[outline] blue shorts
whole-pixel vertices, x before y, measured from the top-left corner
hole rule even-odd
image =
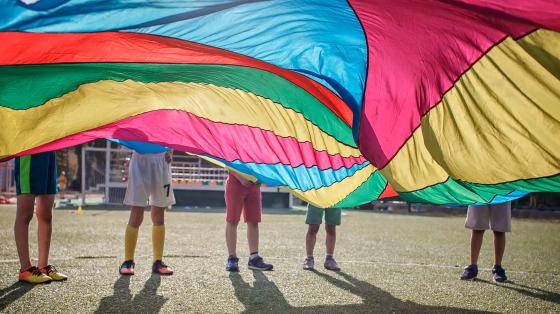
[[[14,171],[16,186],[16,195],[24,194],[45,195],[57,193],[57,165],[55,152],[45,152],[36,154],[19,157],[15,158],[15,171]]]

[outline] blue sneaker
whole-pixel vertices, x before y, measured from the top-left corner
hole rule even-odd
[[[464,271],[460,278],[462,280],[471,280],[476,278],[478,274],[478,268],[476,264],[472,264],[464,268]]]
[[[226,265],[226,271],[234,272],[238,272],[239,270],[238,263],[239,259],[238,258],[234,256],[229,256]]]
[[[502,268],[501,265],[494,265],[492,270],[493,280],[496,282],[502,283],[506,281],[507,281],[507,277],[505,271],[506,270]]]
[[[262,257],[258,256],[257,257],[250,259],[249,260],[248,264],[248,268],[254,270],[268,271],[273,270],[273,266],[274,265],[265,263]]]

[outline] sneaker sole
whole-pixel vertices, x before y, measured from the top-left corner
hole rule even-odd
[[[154,274],[157,274],[163,276],[169,276],[173,275],[173,272],[169,273],[151,272]]]
[[[340,269],[334,269],[325,267],[325,269],[329,270],[330,271],[338,272],[342,270]]]
[[[34,283],[23,280],[18,280],[19,282],[33,285],[50,284],[53,280],[42,282],[38,282]]]
[[[248,266],[248,268],[252,270],[267,271],[272,271],[273,269],[273,267],[265,268],[260,268],[253,266]]]

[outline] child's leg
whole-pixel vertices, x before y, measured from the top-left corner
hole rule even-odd
[[[490,224],[494,234],[494,265],[501,265],[502,259],[504,254],[506,243],[506,237],[505,232],[510,232],[512,227],[511,224],[511,202],[491,205],[491,210],[490,215],[491,217]]]
[[[152,206],[151,210],[152,228],[152,238],[153,254],[153,258],[154,262],[159,260],[161,261],[163,257],[164,246],[165,236],[165,227],[164,220],[165,208],[160,207]]]
[[[230,221],[226,222],[226,243],[228,251],[228,255],[231,256],[237,256],[236,252],[237,234],[237,228],[239,221],[234,222],[236,221],[229,222]]]
[[[258,255],[259,247],[259,224],[261,221],[261,213],[262,209],[261,202],[261,193],[259,187],[253,186],[255,187],[251,187],[247,195],[244,200],[243,204],[244,208],[243,215],[244,213],[244,219],[247,225],[247,237],[249,249],[250,254],[254,256]]]
[[[226,240],[226,244],[229,256],[237,256],[236,252],[237,236],[237,228],[243,208],[243,201],[244,195],[242,195],[243,190],[240,183],[230,174],[226,182],[225,192],[226,214],[226,229],[225,234]]]
[[[248,242],[249,250],[251,254],[258,252],[259,248],[259,228],[258,223],[252,222],[247,222],[247,238]]]
[[[125,261],[134,260],[134,255],[138,237],[138,230],[143,220],[144,214],[144,207],[132,206],[128,224],[125,233]]]
[[[17,196],[17,209],[14,227],[14,231],[17,250],[20,261],[21,270],[26,270],[32,266],[29,255],[29,249],[28,234],[29,224],[33,216],[34,204],[35,196],[31,194],[21,194]]]
[[[50,245],[52,232],[52,213],[54,202],[54,195],[39,195],[35,198],[37,199],[36,214],[38,221],[38,256],[39,254],[38,266],[40,269],[48,265],[48,258],[50,249]]]
[[[477,264],[483,240],[484,232],[484,230],[472,230],[471,236],[470,251],[471,249],[470,256],[470,264]]]
[[[334,253],[335,246],[336,240],[336,226],[341,224],[341,209],[337,208],[324,209],[325,213],[325,219],[326,241],[326,255],[331,257]]]
[[[506,236],[505,232],[502,232],[494,231],[494,265],[501,265],[503,256],[505,251],[506,241]]]
[[[335,246],[336,240],[336,225],[332,224],[325,224],[326,236],[326,255],[332,256],[334,253]]]
[[[316,242],[316,236],[319,230],[320,225],[318,224],[309,224],[308,226],[308,230],[306,236],[306,252],[307,256],[313,256],[313,253]]]

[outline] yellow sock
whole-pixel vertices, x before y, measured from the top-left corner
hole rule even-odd
[[[125,233],[125,261],[132,260],[134,260],[134,255],[138,237],[138,228],[135,228],[129,225],[128,224]]]
[[[153,225],[152,228],[152,236],[153,256],[154,262],[157,260],[162,260],[163,256],[164,247],[165,233],[165,225]]]

